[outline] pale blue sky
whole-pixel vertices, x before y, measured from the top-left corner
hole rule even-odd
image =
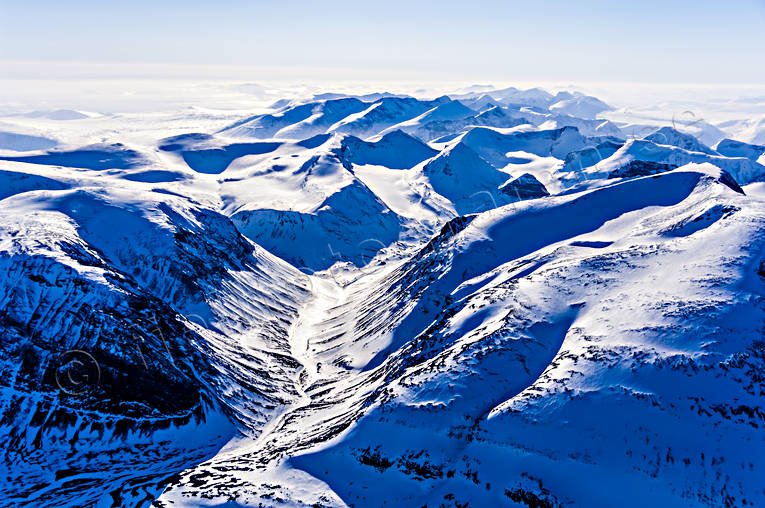
[[[765,0],[694,1],[646,0],[639,2],[589,1],[425,1],[421,0],[368,2],[356,1],[152,1],[106,2],[82,0],[0,0],[0,61],[66,61],[222,65],[265,67],[383,70],[389,78],[405,78],[430,72],[437,76],[475,80],[537,80],[720,83],[765,84]]]

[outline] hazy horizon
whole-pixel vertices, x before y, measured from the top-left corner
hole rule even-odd
[[[733,84],[765,83],[761,51],[765,44],[765,1],[747,0],[725,5],[707,1],[687,3],[644,2],[639,8],[600,1],[571,4],[557,1],[535,4],[491,1],[469,8],[456,1],[406,3],[396,0],[379,7],[343,1],[318,4],[303,1],[273,4],[265,2],[227,1],[214,3],[169,1],[158,5],[144,0],[106,7],[92,0],[77,0],[65,3],[43,0],[30,5],[1,0],[0,9],[0,57],[6,78],[27,78],[98,76],[198,77],[223,72],[229,78],[266,74],[269,80],[321,78],[339,80],[367,79],[520,82],[583,82]]]

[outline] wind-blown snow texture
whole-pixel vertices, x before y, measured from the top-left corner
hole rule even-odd
[[[356,97],[330,94],[301,101],[279,101],[274,109],[197,132],[169,132],[143,144],[103,139],[79,145],[32,134],[0,132],[0,437],[4,443],[0,479],[0,506],[363,506],[688,507],[765,505],[765,259],[765,147],[725,138],[709,146],[678,125],[657,127],[639,139],[600,115],[613,108],[592,96],[512,89],[421,99],[382,93]],[[91,116],[57,112],[71,123],[92,121]]]

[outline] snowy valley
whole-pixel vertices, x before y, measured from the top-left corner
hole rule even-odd
[[[0,472],[0,506],[335,506],[704,507],[765,506],[765,126],[746,117],[714,123],[691,117],[657,122],[578,91],[474,87],[443,95],[323,93],[290,96],[251,111],[194,108],[168,113],[105,114],[73,110],[13,112],[0,116],[0,436],[5,444]]]

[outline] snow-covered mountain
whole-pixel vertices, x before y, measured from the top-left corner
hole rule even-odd
[[[277,101],[271,109],[187,130],[159,129],[125,140],[101,136],[67,141],[65,133],[4,125],[0,141],[0,436],[5,444],[0,472],[0,506],[360,506],[691,507],[764,505],[765,347],[765,147],[728,138],[710,145],[676,125],[660,125],[638,137],[601,115],[612,107],[580,92],[478,88],[431,99],[384,93],[353,96],[334,92]],[[24,117],[24,122],[64,119],[58,115]]]
[[[587,119],[594,119],[599,114],[612,108],[598,98],[588,96],[578,95],[569,98],[564,98],[553,104],[549,107],[550,111],[560,114],[564,114]]]

